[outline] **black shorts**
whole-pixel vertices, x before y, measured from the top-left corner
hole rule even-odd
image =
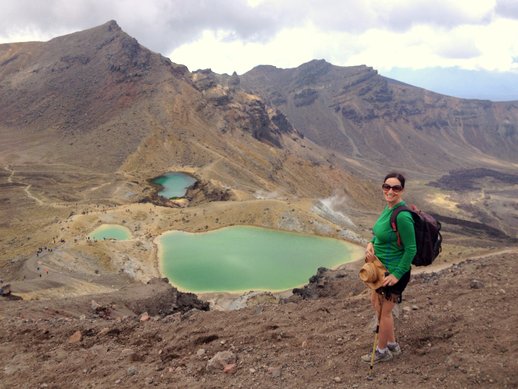
[[[382,287],[377,289],[376,292],[385,296],[386,299],[394,301],[396,303],[401,303],[402,299],[402,294],[406,287],[410,279],[411,270],[407,271],[395,285]]]

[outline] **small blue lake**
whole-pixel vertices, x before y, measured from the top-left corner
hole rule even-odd
[[[132,238],[131,231],[127,227],[115,224],[103,224],[97,228],[89,234],[90,239],[95,240],[107,240],[111,239],[116,240],[128,240]]]
[[[276,291],[287,290],[307,283],[309,278],[317,272],[318,267],[334,268],[341,264],[360,258],[363,253],[364,248],[341,240],[248,226],[234,226],[203,233],[191,233],[179,231],[172,231],[162,234],[158,240],[158,252],[161,271],[178,289],[193,292],[240,292],[252,290],[263,290]]]
[[[173,172],[158,177],[152,180],[153,183],[161,186],[163,188],[157,193],[161,196],[169,199],[174,198],[180,198],[185,196],[188,187],[192,186],[197,180],[192,176],[185,173]]]

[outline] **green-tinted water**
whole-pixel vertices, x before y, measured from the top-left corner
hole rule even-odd
[[[89,234],[89,237],[94,240],[114,239],[117,240],[127,240],[132,238],[132,234],[128,228],[120,225],[112,224],[103,224]]]
[[[162,272],[178,288],[193,292],[232,292],[254,290],[286,290],[307,283],[309,278],[316,273],[318,267],[333,268],[340,264],[359,258],[363,250],[359,247],[339,240],[246,226],[236,226],[198,234],[175,231],[168,232],[159,237],[159,254]]]
[[[163,197],[170,198],[174,198],[186,196],[185,195],[187,188],[196,182],[195,178],[187,174],[181,173],[170,173],[156,178],[151,182],[160,185],[164,188],[157,193]]]

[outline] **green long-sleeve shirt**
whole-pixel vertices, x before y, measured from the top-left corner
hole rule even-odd
[[[406,205],[404,201],[402,201],[392,208],[386,206],[373,227],[374,236],[371,241],[373,243],[375,255],[380,259],[390,273],[399,280],[406,272],[410,270],[412,261],[417,251],[415,238],[414,223],[412,216],[409,212],[400,212],[397,217],[397,228],[400,236],[401,246],[398,245],[396,232],[393,231],[390,225],[390,219],[393,211],[397,206]]]

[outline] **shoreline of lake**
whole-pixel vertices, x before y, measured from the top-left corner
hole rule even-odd
[[[93,231],[88,234],[89,238],[94,241],[115,240],[127,241],[133,239],[133,235],[128,227],[118,224],[114,224],[104,223],[95,228]],[[98,238],[95,236],[101,236],[104,234],[108,236]]]
[[[161,274],[169,279],[172,285],[181,291],[195,293],[199,295],[227,293],[237,297],[251,291],[265,293],[269,292],[274,293],[282,293],[307,284],[309,278],[314,275],[319,267],[324,267],[330,269],[335,269],[361,258],[364,252],[363,246],[339,239],[329,237],[289,231],[278,230],[261,227],[245,225],[229,226],[214,230],[204,232],[190,233],[182,231],[174,230],[166,232],[155,238],[154,242],[157,248],[157,258],[159,270]],[[238,229],[242,229],[248,233],[253,230],[263,233],[272,234],[278,240],[282,240],[288,236],[292,238],[296,237],[295,243],[299,244],[304,240],[309,239],[305,244],[311,243],[309,250],[313,250],[314,242],[323,245],[331,242],[335,247],[332,250],[336,259],[337,246],[341,246],[339,250],[345,249],[345,255],[350,258],[341,258],[337,260],[319,261],[312,267],[314,259],[303,259],[302,266],[305,276],[295,277],[299,279],[291,284],[286,280],[287,285],[280,286],[282,282],[286,282],[283,276],[280,281],[270,280],[272,270],[279,270],[279,266],[273,266],[262,269],[262,273],[267,277],[272,287],[264,286],[245,286],[239,289],[217,287],[204,289],[189,286],[177,278],[170,276],[170,270],[165,269],[167,260],[164,256],[164,249],[162,240],[167,238],[168,235],[173,234],[187,239],[192,238],[197,240],[198,245],[202,236],[209,234],[213,234],[224,229],[234,232]],[[223,258],[219,263],[209,263],[208,268],[216,266],[212,271],[211,275],[217,275],[219,270],[219,266],[223,266],[228,262],[228,258]],[[290,266],[290,264],[286,262],[284,257],[281,257],[275,265]],[[287,261],[292,261],[292,266],[299,266],[298,259],[294,262],[293,258],[288,258]],[[290,274],[286,273],[286,277],[294,279],[292,272],[293,267],[288,269]],[[236,275],[246,277],[251,269],[245,268],[244,273]],[[241,266],[240,258],[232,258],[233,261],[237,260],[236,266]],[[225,256],[233,255],[236,253],[226,254],[233,248],[226,248]],[[253,269],[253,274],[257,273],[256,269]],[[210,254],[214,256],[214,249]],[[293,256],[293,252],[287,252]],[[250,263],[244,264],[249,267]],[[295,252],[296,255],[303,254]],[[273,285],[280,285],[274,288]],[[268,245],[272,242],[268,240]]]
[[[175,199],[184,197],[189,187],[195,184],[199,180],[193,175],[186,172],[169,172],[151,179],[148,181],[155,187],[157,187],[157,195],[167,199]]]

